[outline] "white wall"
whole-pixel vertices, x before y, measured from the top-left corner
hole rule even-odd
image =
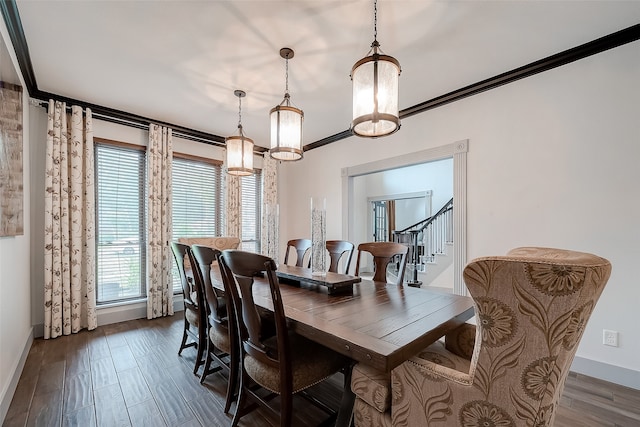
[[[30,240],[31,236],[29,219],[31,210],[29,196],[31,185],[30,181],[29,120],[28,95],[23,90],[23,172],[24,208],[23,212],[24,226],[24,234],[20,236],[0,238],[0,420],[4,419],[18,380],[26,356],[32,337],[30,277]],[[8,48],[12,63],[18,69],[14,52],[3,20],[0,24],[0,32],[5,44]],[[21,83],[24,88],[24,80],[20,78]]]
[[[400,131],[389,137],[371,140],[352,137],[306,153],[302,162],[282,165],[280,171],[281,242],[308,232],[307,199],[312,194],[327,195],[328,238],[340,238],[342,227],[341,169],[383,159],[469,139],[467,197],[467,231],[468,259],[486,255],[503,254],[514,246],[533,245],[558,247],[591,252],[609,259],[614,267],[611,278],[590,320],[577,354],[585,373],[640,388],[640,331],[633,322],[640,299],[640,287],[635,282],[637,261],[640,257],[640,228],[637,224],[640,208],[637,186],[640,181],[640,83],[640,41],[620,47],[404,120]],[[620,346],[616,348],[601,345],[603,328],[620,331]]]

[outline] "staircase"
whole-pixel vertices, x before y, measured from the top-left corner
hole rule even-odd
[[[394,231],[394,241],[408,245],[409,249],[407,265],[405,272],[405,279],[408,285],[417,287],[430,284],[452,265],[452,257],[447,255],[452,251],[453,241],[453,197],[434,215],[408,227],[402,230]]]

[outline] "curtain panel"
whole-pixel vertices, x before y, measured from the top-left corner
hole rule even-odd
[[[149,140],[147,151],[147,244],[146,252],[147,260],[147,318],[150,319],[173,314],[173,292],[171,272],[173,261],[173,256],[169,245],[172,238],[172,157],[173,153],[172,144],[172,130],[152,123],[149,129]]]
[[[66,111],[66,103],[50,100],[48,110],[46,144],[45,214],[44,283],[44,335],[45,339],[76,333],[84,328],[91,330],[97,328],[95,280],[95,198],[94,175],[94,152],[91,109],[87,109],[85,115],[80,106],[72,106],[70,116]]]
[[[271,157],[267,150],[264,154],[262,174],[262,195],[261,242],[262,253],[278,262],[279,242],[279,222],[278,199],[278,166],[279,162]]]
[[[227,171],[226,159],[223,168],[223,189],[225,197],[224,224],[225,236],[232,237],[238,237],[242,242],[242,230],[241,187],[240,176],[230,175]]]

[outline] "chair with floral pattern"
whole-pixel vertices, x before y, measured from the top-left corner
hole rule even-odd
[[[552,426],[568,372],[587,322],[610,275],[611,265],[607,260],[591,254],[565,250],[529,247],[514,249],[505,256],[479,258],[472,261],[464,270],[465,283],[475,302],[477,326],[465,324],[446,336],[445,342],[438,341],[392,370],[390,374],[375,371],[361,364],[353,368],[352,389],[356,395],[355,412],[355,426],[482,426]]]

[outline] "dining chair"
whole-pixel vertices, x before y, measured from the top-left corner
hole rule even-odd
[[[354,409],[356,427],[376,425],[421,426],[477,425],[526,426],[552,426],[570,367],[589,319],[610,275],[612,265],[605,259],[592,254],[552,248],[525,247],[512,250],[505,256],[494,256],[475,259],[466,266],[463,273],[465,284],[474,301],[477,324],[464,324],[446,335],[444,342],[439,341],[419,351],[389,373],[378,372],[358,363],[353,370],[351,386],[356,398]]]
[[[330,257],[330,265],[328,271],[338,273],[339,264],[341,259],[345,253],[348,253],[344,267],[344,274],[348,274],[351,261],[354,249],[354,244],[348,241],[342,240],[326,240],[326,247],[329,253]]]
[[[179,243],[187,244],[191,246],[195,245],[199,245],[209,247],[221,251],[227,249],[237,249],[240,243],[240,239],[237,237],[221,236],[223,237],[181,237],[177,239]]]
[[[219,250],[202,245],[191,245],[191,264],[193,268],[193,275],[196,286],[201,286],[204,291],[206,306],[208,335],[205,364],[200,379],[200,383],[204,383],[206,377],[210,374],[224,369],[229,377],[224,412],[228,413],[235,396],[238,378],[239,357],[240,357],[238,337],[236,331],[236,323],[228,314],[232,305],[229,293],[220,296],[212,284],[211,277],[211,268],[218,268],[218,259],[221,253]],[[210,367],[215,360],[216,366]]]
[[[258,254],[234,250],[225,250],[220,259],[220,268],[225,271],[223,278],[226,282],[225,289],[230,288],[237,315],[243,355],[240,371],[240,387],[236,412],[233,417],[232,426],[236,426],[241,418],[251,406],[247,406],[248,400],[252,401],[274,413],[279,415],[279,426],[291,426],[293,411],[293,394],[300,393],[343,369],[348,365],[348,360],[342,356],[323,346],[296,334],[288,328],[281,297],[275,262],[271,258]],[[258,275],[265,275],[272,303],[276,335],[268,338],[261,333],[263,319],[254,300],[254,278]],[[310,400],[330,414],[329,422],[335,420],[336,414],[326,405],[314,398]],[[269,405],[269,401],[278,394],[280,397],[279,406]],[[269,392],[267,396],[257,390],[256,385]]]
[[[400,256],[401,258],[397,265],[398,271],[398,275],[395,284],[402,285],[404,277],[407,261],[408,246],[399,243],[391,242],[369,242],[367,243],[362,243],[358,245],[358,253],[356,261],[355,274],[358,277],[360,270],[361,256],[362,252],[368,252],[373,256],[374,268],[374,274],[372,281],[387,282],[387,268],[389,264],[396,256]]]
[[[203,357],[206,347],[206,326],[207,322],[205,304],[202,288],[198,286],[191,280],[187,276],[185,268],[185,262],[191,255],[191,250],[189,246],[178,242],[171,242],[171,246],[178,269],[183,294],[184,310],[184,328],[182,341],[178,353],[180,356],[184,348],[195,346],[197,350],[194,372],[196,375],[199,368],[204,362]],[[191,342],[187,343],[188,338],[191,338]]]
[[[297,258],[295,266],[299,267],[303,266],[306,253],[310,250],[312,245],[312,240],[303,238],[301,239],[295,239],[287,241],[287,246],[284,260],[284,264],[289,265],[289,254],[291,247],[295,250],[297,254]],[[308,266],[310,266],[310,258]]]
[[[224,236],[219,237],[199,236],[201,237],[178,237],[177,242],[191,246],[198,245],[206,246],[221,251],[227,249],[237,249],[240,243],[240,238]],[[185,262],[185,268],[188,272],[190,268],[190,264],[187,258]]]

